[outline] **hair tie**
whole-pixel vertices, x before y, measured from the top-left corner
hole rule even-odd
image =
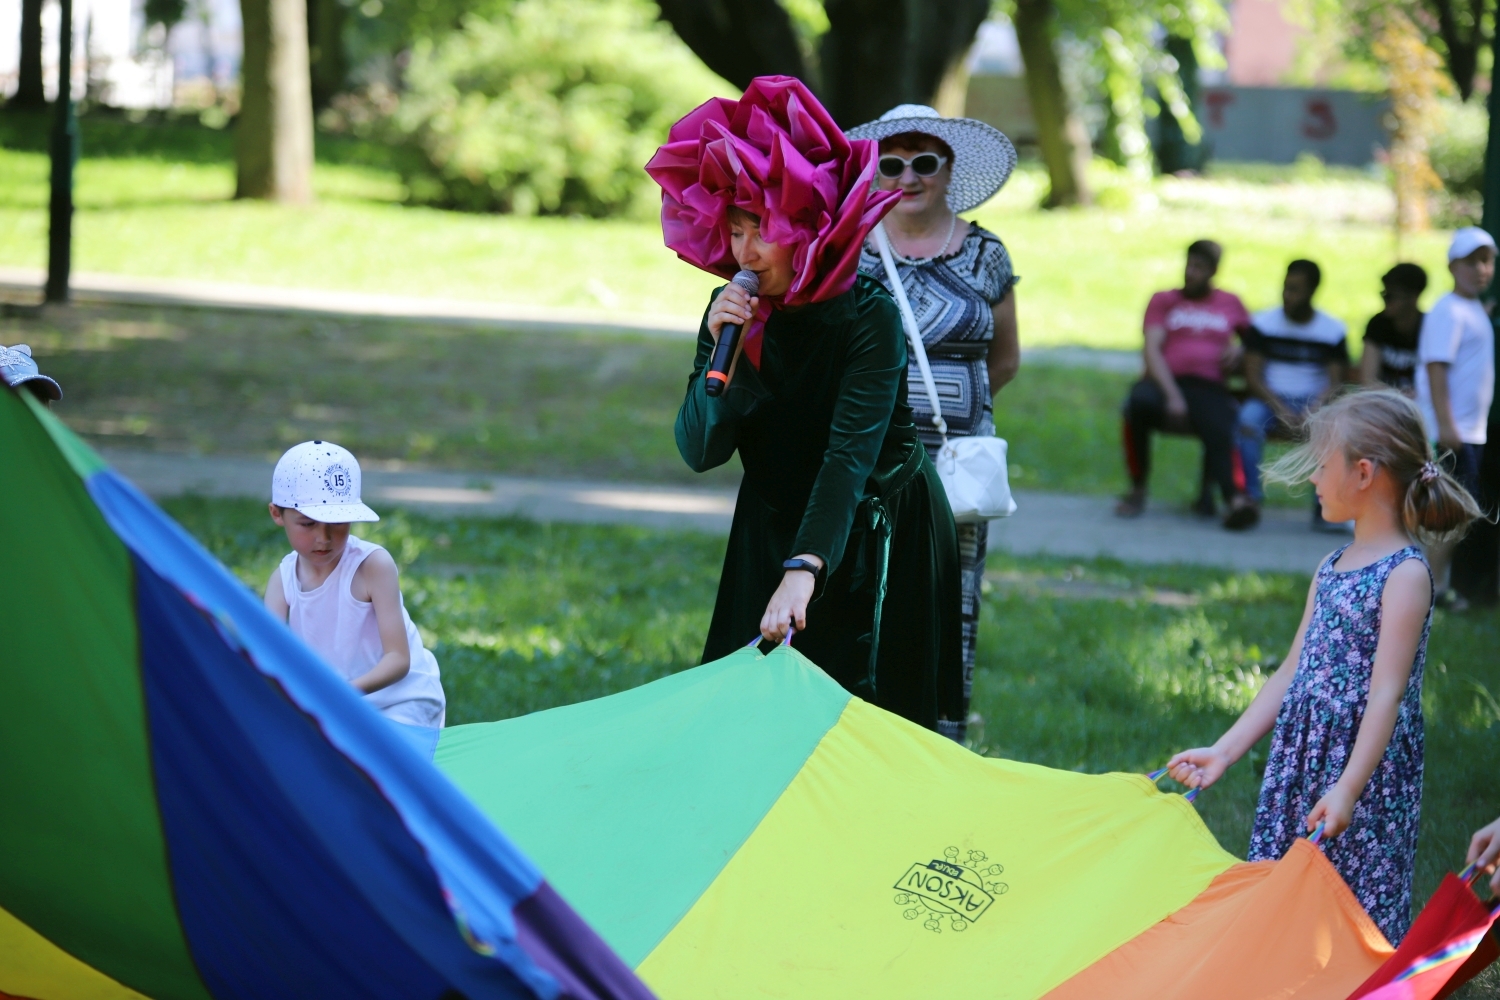
[[[1422,483],[1428,484],[1438,479],[1441,473],[1439,467],[1433,462],[1429,460],[1425,462],[1420,471],[1420,479]]]

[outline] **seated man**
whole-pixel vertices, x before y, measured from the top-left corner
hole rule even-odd
[[[1150,466],[1151,432],[1156,429],[1193,434],[1203,440],[1205,480],[1218,485],[1225,501],[1233,507],[1240,492],[1234,469],[1234,433],[1237,403],[1224,384],[1223,367],[1237,333],[1249,329],[1249,316],[1239,297],[1211,286],[1223,251],[1217,243],[1202,239],[1188,246],[1183,288],[1153,294],[1145,314],[1143,352],[1147,374],[1132,389],[1124,408],[1124,445],[1132,489],[1116,505],[1117,516],[1138,517],[1145,507]],[[1212,494],[1207,493],[1208,514],[1212,516]]]
[[[1386,385],[1414,398],[1416,393],[1415,376],[1418,340],[1424,317],[1418,306],[1418,301],[1428,282],[1425,270],[1414,263],[1398,263],[1382,277],[1382,299],[1385,307],[1368,321],[1360,367],[1360,382],[1366,386]]]
[[[1259,471],[1268,432],[1294,433],[1303,415],[1342,387],[1348,363],[1345,323],[1314,308],[1311,302],[1322,277],[1319,266],[1310,260],[1294,260],[1289,264],[1283,286],[1282,305],[1255,313],[1246,343],[1245,376],[1251,396],[1240,408],[1238,444],[1244,470],[1248,500],[1226,518],[1226,526],[1245,529],[1258,523],[1263,492]],[[1315,529],[1326,527],[1314,495],[1313,520]]]

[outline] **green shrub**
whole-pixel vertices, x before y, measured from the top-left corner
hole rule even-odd
[[[1488,134],[1488,115],[1479,99],[1469,102],[1445,101],[1429,142],[1429,158],[1444,187],[1434,199],[1434,223],[1444,227],[1477,224],[1481,215],[1485,152]]]
[[[644,0],[519,0],[490,21],[471,16],[462,28],[437,41],[418,41],[405,75],[406,89],[385,124],[393,139],[420,151],[404,172],[412,200],[475,211],[602,216],[655,209],[655,191],[642,169],[675,120],[712,95],[730,92],[655,15],[655,7]]]
[[[1467,103],[1444,101],[1443,112],[1430,140],[1429,155],[1434,169],[1443,182],[1445,189],[1454,194],[1477,194],[1482,191],[1485,153],[1488,130],[1488,116],[1481,102],[1477,100]]]

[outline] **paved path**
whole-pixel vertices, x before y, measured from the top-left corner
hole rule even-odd
[[[543,332],[581,331],[689,338],[697,334],[698,320],[682,316],[627,314],[605,311],[487,302],[264,286],[80,272],[71,275],[72,298],[79,303],[142,305],[332,315]],[[1025,348],[1022,355],[1026,362],[1095,368],[1132,374],[1141,371],[1139,352],[1072,347]],[[0,267],[0,295],[23,303],[40,302],[45,273],[39,269]]]
[[[991,528],[990,547],[1019,554],[1046,554],[1082,558],[1104,556],[1139,562],[1179,562],[1251,570],[1313,571],[1321,557],[1340,543],[1339,538],[1310,532],[1307,511],[1270,510],[1259,529],[1241,534],[1225,532],[1215,524],[1167,509],[1154,509],[1138,520],[1124,522],[1112,516],[1110,498],[1027,492],[1017,494],[1018,513]],[[661,528],[689,528],[725,534],[734,511],[735,493],[729,490],[529,478],[417,470],[372,463],[365,468],[365,499],[376,506],[395,504],[416,510],[484,516],[520,515],[538,520],[630,524]],[[193,493],[211,496],[267,498],[273,463],[253,458],[203,457],[111,450],[104,453],[107,460],[151,496],[162,497]]]

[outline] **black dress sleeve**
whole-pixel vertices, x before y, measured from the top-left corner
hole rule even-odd
[[[707,308],[699,330],[693,370],[688,380],[685,396],[675,422],[674,435],[681,457],[694,472],[701,472],[725,464],[733,455],[737,447],[740,422],[766,393],[754,367],[745,361],[734,368],[734,378],[720,397],[707,396],[705,372],[715,343],[707,325]],[[721,286],[710,296],[710,306],[721,290]]]
[[[828,444],[803,517],[792,554],[809,553],[822,557],[830,575],[841,562],[858,507],[887,435],[902,380],[906,377],[907,363],[905,343],[898,311],[889,294],[880,290],[864,296],[848,342],[847,360],[834,410]]]

